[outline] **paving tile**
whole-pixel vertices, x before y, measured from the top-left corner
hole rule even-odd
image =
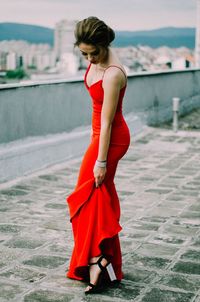
[[[143,232],[129,232],[127,236],[127,238],[131,239],[142,240],[143,240],[149,236],[149,233]],[[125,232],[127,231],[125,230],[124,230]]]
[[[137,253],[141,254],[139,255],[150,256],[155,256],[160,257],[158,256],[164,257],[168,257],[166,258],[173,256],[178,250],[178,248],[171,245],[165,245],[150,243],[144,243],[137,249]]]
[[[123,270],[125,280],[129,280],[134,282],[137,283],[147,283],[151,282],[153,278],[158,275],[154,272],[136,268],[134,265],[130,265]]]
[[[194,190],[182,189],[180,192],[180,190],[175,193],[178,194],[182,196],[185,196],[192,197],[190,196],[194,197],[198,197],[199,193],[199,191],[198,190]]]
[[[14,262],[17,261],[19,260],[17,259],[22,259],[23,257],[26,253],[23,249],[19,249],[13,248],[13,249],[3,245],[2,243],[1,245],[0,254],[0,258],[1,260],[4,264],[9,265]]]
[[[19,296],[19,294],[23,293],[25,289],[23,286],[16,284],[8,282],[3,281],[1,282],[0,283],[0,289],[1,287],[0,294],[0,301],[3,302],[12,301]]]
[[[115,182],[121,204],[121,217],[120,222],[123,228],[120,237],[123,259],[123,266],[124,278],[118,287],[106,289],[103,293],[90,297],[85,297],[84,292],[85,283],[66,278],[66,272],[73,247],[73,238],[68,209],[66,202],[66,196],[74,189],[80,165],[81,159],[77,159],[76,163],[66,162],[66,167],[55,171],[50,168],[39,175],[27,178],[15,185],[0,189],[0,278],[1,284],[0,301],[24,302],[69,302],[121,302],[126,301],[149,302],[199,302],[200,249],[199,222],[200,198],[199,194],[200,178],[200,137],[198,133],[184,132],[173,134],[171,130],[156,128],[147,128],[139,139],[135,139],[126,156],[121,160],[116,176]]]
[[[200,247],[200,236],[195,237],[197,238],[193,238],[192,242],[192,246],[196,247]]]
[[[32,238],[19,238],[21,237],[17,238],[13,239],[13,238],[5,243],[6,246],[16,248],[17,248],[34,249],[44,244],[45,243],[36,239],[35,240]]]
[[[0,276],[1,276],[10,280],[19,281],[24,281],[30,283],[36,282],[36,281],[40,280],[46,276],[46,275],[44,272],[38,271],[31,269],[25,268],[21,266],[15,266],[11,269],[9,269],[0,274]]]
[[[183,254],[181,255],[181,259],[186,259],[196,262],[200,262],[200,251],[193,250],[189,250],[187,251]]]
[[[191,274],[200,275],[200,263],[190,262],[188,262],[178,261],[174,266],[172,269],[173,271],[187,274]]]
[[[189,292],[195,292],[199,290],[200,288],[200,278],[192,276],[177,274],[171,274],[169,275],[167,274],[165,275],[159,279],[158,283],[161,284],[166,285],[170,287],[175,288],[182,289]]]
[[[194,294],[190,293],[183,293],[175,292],[167,290],[163,290],[155,288],[154,288],[148,293],[147,293],[141,301],[144,302],[167,302],[171,301],[176,302],[190,302],[193,300],[191,300],[194,296]]]
[[[23,301],[26,302],[68,302],[72,301],[73,297],[69,292],[65,294],[54,291],[48,290],[35,290],[25,296]]]
[[[32,259],[28,260],[24,260],[23,263],[23,264],[32,266],[51,268],[55,268],[65,263],[66,262],[66,258],[64,258],[56,256],[50,256],[36,255],[38,256],[33,256]]]
[[[14,224],[0,224],[0,232],[5,233],[19,233],[22,228],[21,226]]]
[[[149,242],[152,242],[158,244],[163,242],[164,243],[179,245],[182,245],[185,241],[186,240],[179,238],[181,237],[172,236],[168,236],[163,234],[159,234],[156,236],[149,240],[151,241]]]
[[[151,216],[150,217],[146,216],[145,218],[145,216],[140,219],[143,221],[148,221],[152,223],[158,223],[159,225],[166,222],[167,219],[165,217]],[[158,225],[157,226],[158,228]]]
[[[153,231],[157,231],[159,229],[159,225],[154,223],[150,223],[139,221],[132,221],[132,223],[131,223],[133,228],[136,229],[142,230]]]
[[[179,225],[181,224],[166,224],[168,225],[164,226],[163,231],[165,233],[176,235],[178,235],[182,237],[182,238],[186,238],[194,236],[198,231],[198,228],[185,224]]]
[[[151,188],[153,189],[147,189],[146,192],[151,192],[159,194],[167,194],[171,192],[173,190],[169,189],[155,188]]]
[[[26,195],[30,192],[28,192],[24,190],[20,190],[12,188],[13,189],[1,190],[1,194],[8,196],[21,196]]]
[[[107,294],[109,297],[118,298],[123,300],[128,301],[135,299],[141,292],[141,291],[143,288],[142,286],[138,286],[134,284],[129,283],[124,281],[116,288],[109,289],[107,292]],[[104,292],[103,297],[105,294]]]
[[[190,211],[197,211],[199,214],[200,208],[200,203],[198,203],[200,202],[196,203],[192,205],[187,209]],[[199,186],[200,189],[200,182],[198,186]]]
[[[146,267],[153,269],[163,269],[167,267],[171,261],[168,259],[163,258],[159,257],[148,257],[136,254],[137,253],[129,253],[126,263],[127,267],[129,267],[129,265],[136,265],[139,267],[147,268]]]
[[[154,207],[154,208],[148,211],[148,215],[151,216],[156,215],[158,217],[162,217],[166,218],[171,217],[175,217],[180,213],[181,209],[179,208],[171,208],[164,206],[157,206],[159,207]]]

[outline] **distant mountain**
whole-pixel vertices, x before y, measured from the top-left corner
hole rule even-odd
[[[25,40],[31,43],[47,43],[51,45],[53,45],[54,35],[54,30],[53,30],[49,28],[40,26],[24,24],[14,23],[0,23],[0,40]]]
[[[195,46],[195,28],[186,28],[166,27],[164,28],[156,29],[152,30],[138,31],[116,31],[116,38],[113,45],[117,47],[121,47],[134,45],[135,46],[139,44],[142,45],[147,45],[154,48],[165,45],[171,47],[177,47],[184,46],[193,49]],[[25,40],[32,43],[47,43],[53,46],[54,34],[54,30],[50,28],[40,26],[24,24],[14,23],[0,23],[0,40]]]
[[[113,45],[121,47],[132,45],[147,45],[154,48],[165,45],[170,47],[175,48],[183,46],[193,49],[195,46],[195,28],[183,28],[167,27],[153,30],[143,31],[134,31],[136,32],[128,31],[116,31],[116,38]]]
[[[120,31],[120,33],[124,33],[122,34],[126,36],[130,36],[133,34],[136,36],[151,36],[156,37],[160,36],[165,37],[178,36],[176,35],[187,36],[194,36],[195,34],[195,28],[186,28],[168,27],[163,27],[165,28],[160,28],[151,30],[139,31]]]

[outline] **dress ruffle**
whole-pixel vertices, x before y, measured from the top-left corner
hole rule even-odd
[[[117,235],[121,229],[117,216],[112,206],[111,197],[104,183],[96,189],[94,179],[90,179],[77,188],[74,192],[68,196],[67,201],[69,206],[70,220],[73,226],[74,238],[75,243],[69,270],[67,276],[73,278],[79,279],[84,279],[86,275],[86,271],[89,263],[90,258],[101,254],[105,252],[108,256],[114,257],[115,248],[120,249]],[[112,242],[112,244],[109,243],[109,238]]]

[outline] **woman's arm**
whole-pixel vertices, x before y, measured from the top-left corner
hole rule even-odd
[[[99,144],[98,155],[97,160],[102,161],[106,160],[110,143],[110,140],[112,125],[118,103],[119,95],[122,83],[122,75],[120,71],[115,68],[107,71],[104,77],[103,85],[104,93],[104,97],[101,114],[101,128],[100,133]],[[97,187],[102,182],[105,176],[106,172],[106,168],[100,168],[95,165],[94,170],[95,181]]]
[[[107,71],[107,73],[104,77],[103,87],[104,91],[104,98],[102,107],[101,118],[101,125],[100,138],[99,143],[98,160],[105,160],[107,159],[107,155],[110,142],[110,139],[112,124],[115,114],[118,103],[120,89],[121,83],[121,75],[118,70],[114,69],[115,70],[109,70],[109,74]]]

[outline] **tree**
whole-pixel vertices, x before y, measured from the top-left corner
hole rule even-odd
[[[14,78],[19,79],[21,79],[27,76],[25,72],[22,68],[18,68],[20,69],[12,70],[8,70],[6,74],[6,77],[10,79]]]

